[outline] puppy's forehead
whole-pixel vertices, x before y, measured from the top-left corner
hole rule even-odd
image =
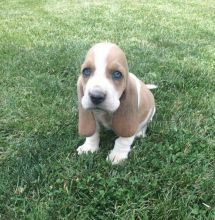
[[[109,63],[116,62],[126,67],[127,69],[127,61],[124,53],[116,44],[110,43],[99,43],[95,45],[88,51],[88,52],[86,56],[85,62],[89,61],[93,62],[96,67],[99,66],[103,65],[105,66]]]
[[[103,67],[104,68],[107,64],[107,59],[110,54],[111,48],[112,48],[112,44],[98,43],[100,44],[96,44],[92,49],[93,51],[95,67],[98,69],[99,67],[99,69]]]

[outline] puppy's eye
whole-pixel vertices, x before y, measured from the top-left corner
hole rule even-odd
[[[90,76],[92,73],[91,69],[89,68],[84,68],[82,72],[83,76],[86,78],[90,77]]]
[[[120,80],[123,76],[121,72],[119,71],[114,71],[112,74],[112,78],[115,80]]]

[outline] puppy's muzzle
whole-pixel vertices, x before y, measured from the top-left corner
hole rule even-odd
[[[90,100],[91,98],[92,103],[96,105],[100,104],[105,100],[106,96],[107,95],[103,92],[99,91],[92,91],[94,92],[89,92]]]

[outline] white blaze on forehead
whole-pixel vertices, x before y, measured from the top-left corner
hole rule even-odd
[[[113,45],[109,43],[102,43],[95,45],[93,49],[94,54],[94,58],[95,64],[96,74],[101,75],[101,74],[105,74],[105,70],[107,65],[107,58],[109,54],[110,50],[111,49]]]

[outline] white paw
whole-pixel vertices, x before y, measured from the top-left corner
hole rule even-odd
[[[126,159],[128,158],[128,153],[130,152],[124,152],[118,151],[113,149],[110,153],[107,158],[108,161],[111,161],[112,164],[115,165],[120,163]]]
[[[79,146],[77,149],[78,154],[80,155],[84,153],[88,153],[91,152],[92,153],[98,151],[99,148],[96,146],[91,146],[87,144],[82,144],[84,145]]]

